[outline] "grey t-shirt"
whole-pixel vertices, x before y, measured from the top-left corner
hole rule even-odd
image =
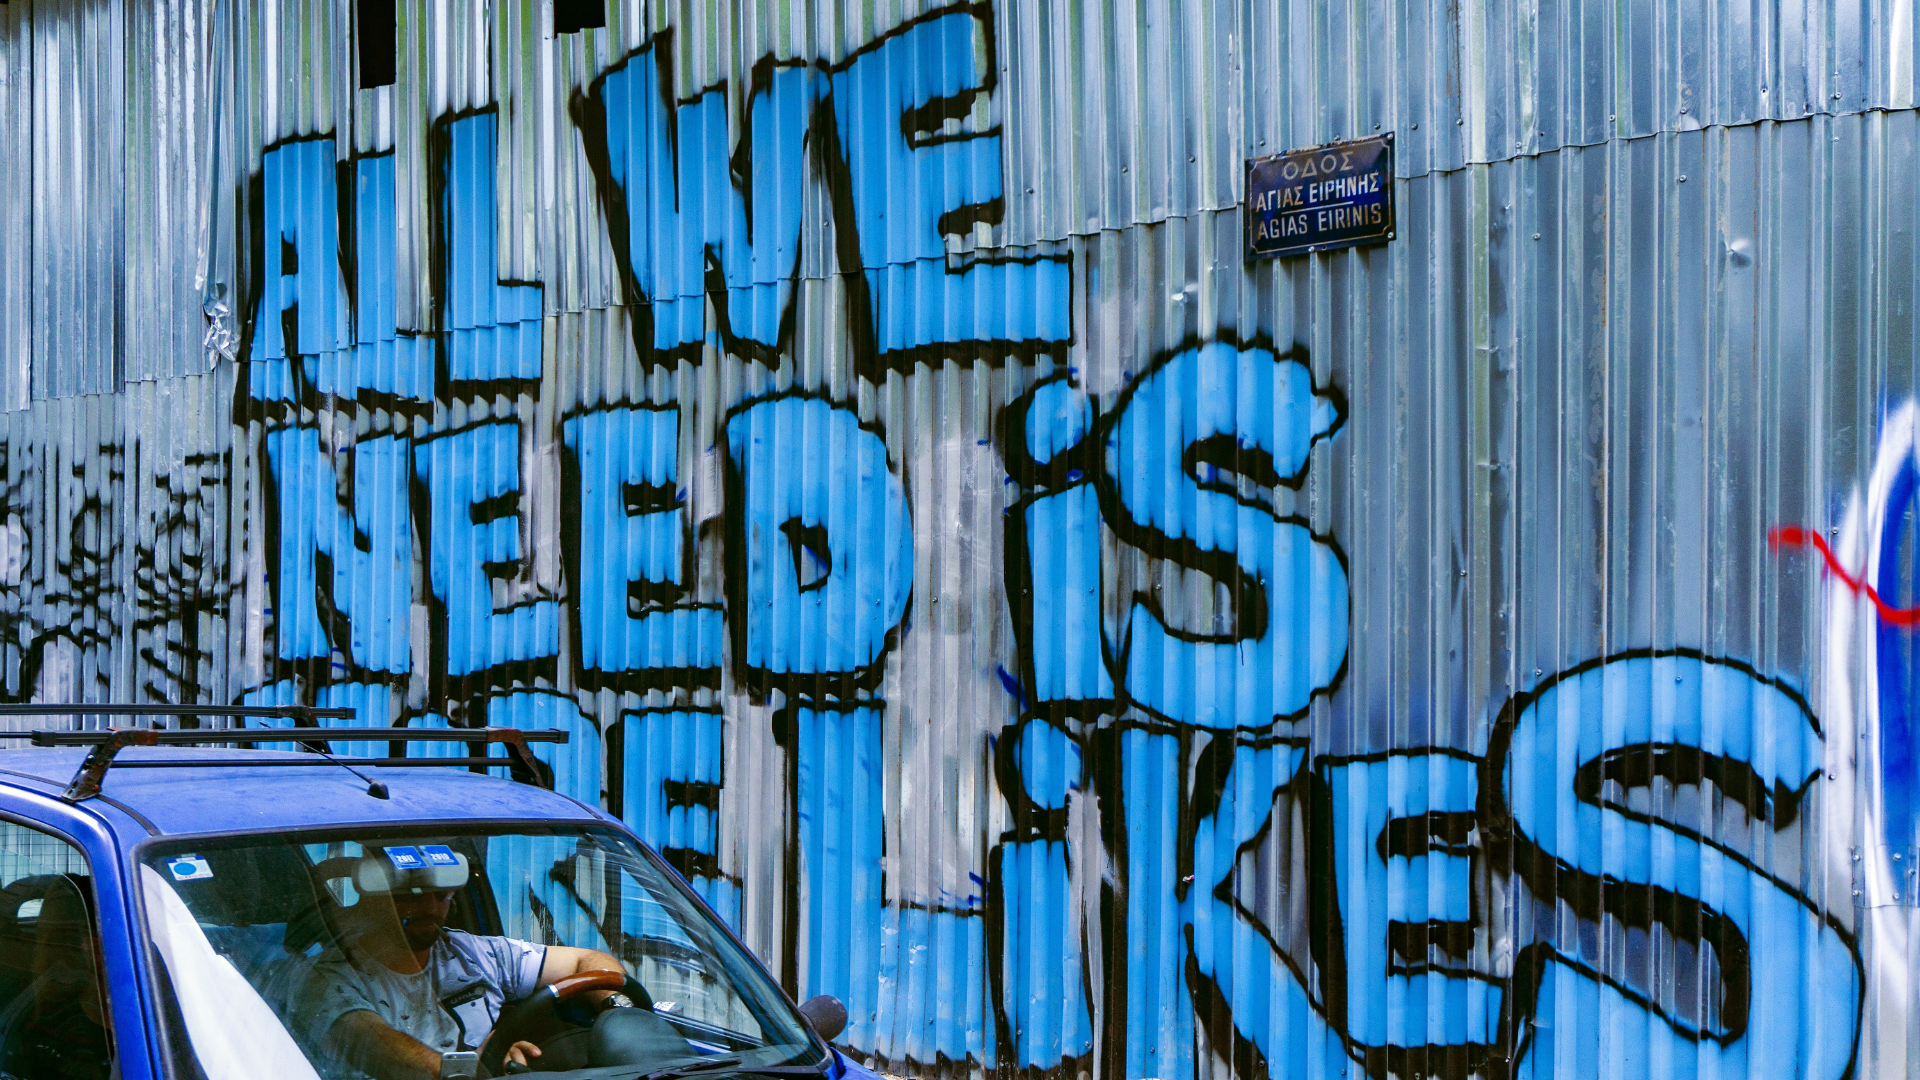
[[[343,1064],[329,1034],[334,1023],[346,1013],[362,1010],[374,1012],[384,1023],[439,1052],[476,1048],[495,1022],[505,1002],[521,999],[539,988],[547,947],[504,937],[482,937],[450,929],[432,947],[426,967],[415,975],[396,972],[376,961],[330,949],[317,958],[303,986],[293,995],[291,1011],[295,1029],[313,1057],[332,1076],[360,1075]]]

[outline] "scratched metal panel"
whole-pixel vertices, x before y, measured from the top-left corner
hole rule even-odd
[[[201,346],[205,324],[195,272],[179,272],[198,263],[202,220],[212,197],[208,172],[208,45],[214,0],[170,0],[162,4],[129,6],[126,31],[127,107],[131,119],[126,128],[126,306],[140,329],[126,338],[125,372],[130,381],[204,372],[210,367]]]
[[[1117,4],[1019,3],[1004,6],[997,30],[1008,137],[1008,233],[1017,244],[1231,206],[1238,199],[1243,157],[1386,131],[1396,133],[1398,173],[1404,177],[1625,136],[1913,105],[1915,9],[1900,0],[1822,0],[1801,4],[1652,2],[1535,4],[1378,0],[1359,5],[1196,3],[1132,0]]]
[[[33,256],[31,222],[33,204],[30,199],[8,198],[0,210],[0,403],[8,410],[23,408],[30,398],[30,370],[33,338],[32,299]],[[31,191],[33,182],[33,53],[28,4],[11,4],[0,12],[0,187],[9,192]]]
[[[33,344],[32,393],[35,399],[117,390],[123,377],[124,290],[126,282],[123,210],[125,95],[123,10],[118,4],[77,2],[34,4],[28,27],[33,50],[32,199]]]

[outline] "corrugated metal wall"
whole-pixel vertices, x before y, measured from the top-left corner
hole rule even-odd
[[[619,812],[729,918],[797,996],[833,992],[851,1006],[846,1048],[895,1073],[1175,1080],[1220,1076],[1915,1076],[1920,882],[1920,653],[1901,607],[1919,602],[1920,376],[1913,364],[1919,145],[1912,4],[716,4],[610,3],[604,28],[557,35],[549,2],[397,4],[396,85],[360,90],[352,5],[188,0],[151,5],[16,0],[0,5],[0,497],[0,642],[8,697],[351,704],[371,723],[565,726],[560,784]],[[1398,236],[1387,247],[1248,264],[1238,200],[1244,157],[1383,130],[1396,133]]]

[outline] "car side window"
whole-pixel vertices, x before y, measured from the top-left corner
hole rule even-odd
[[[112,1072],[111,1038],[103,990],[95,896],[89,866],[83,852],[57,835],[0,819],[0,1076],[25,1080],[106,1080]]]

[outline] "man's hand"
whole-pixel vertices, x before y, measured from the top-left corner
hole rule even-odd
[[[506,1053],[505,1060],[510,1063],[525,1066],[530,1066],[533,1058],[541,1056],[541,1051],[533,1042],[522,1040],[514,1043]]]

